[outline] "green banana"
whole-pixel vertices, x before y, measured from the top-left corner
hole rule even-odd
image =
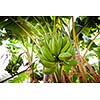
[[[45,57],[41,48],[40,51],[42,53],[38,53],[38,54],[41,60],[42,59],[47,60],[49,59]]]
[[[61,53],[64,52],[66,52],[69,47],[71,43],[69,39],[68,38],[67,42],[63,48],[62,47]]]
[[[62,36],[62,42],[63,40],[62,47],[64,47],[67,42],[68,39],[67,35],[64,34],[64,36]]]
[[[70,44],[68,48],[65,52],[69,52],[72,51],[73,47],[72,43],[71,42],[70,40]]]
[[[57,42],[57,38],[54,34],[51,39],[49,41],[48,45],[49,49],[52,54],[52,55],[57,56],[57,49],[58,51],[57,47],[58,43]]]
[[[56,50],[57,49],[56,53],[57,53],[58,56],[60,52],[62,47],[62,43],[63,43],[61,34],[58,34],[57,41],[57,46]]]
[[[50,38],[48,46],[51,53],[52,53],[52,40]]]
[[[49,34],[47,34],[44,38],[45,43],[44,44],[45,47],[49,48],[48,43],[49,45],[49,41],[51,38]]]
[[[57,47],[57,41],[55,36],[53,37],[52,38],[52,51],[51,51],[53,55],[57,56],[57,51],[56,53]]]
[[[41,62],[44,66],[44,67],[49,68],[54,67],[56,63],[57,62],[50,62],[46,60],[41,58],[40,60]]]
[[[46,59],[45,58],[42,54],[39,54],[40,60],[40,61],[44,66],[44,67],[48,68],[53,67],[56,65],[56,62],[51,62]]]
[[[44,55],[48,60],[49,61],[55,61],[55,57],[51,54],[50,50],[44,46],[40,49],[42,50],[42,55]]]
[[[73,47],[73,44],[71,42],[70,46],[66,52],[68,52],[72,54],[74,57],[75,55],[75,51]]]
[[[73,46],[70,46],[67,52],[71,53],[72,55],[73,53]]]
[[[58,56],[59,60],[63,61],[61,60],[67,60],[71,58],[73,56],[69,53],[67,52],[63,53],[65,52],[59,54],[61,55]]]

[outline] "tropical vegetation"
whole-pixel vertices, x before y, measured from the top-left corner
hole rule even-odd
[[[100,48],[100,17],[98,16],[76,16],[78,17],[70,16],[1,16],[0,19],[0,43],[1,47],[3,45],[3,41],[9,41],[6,43],[6,47],[11,56],[7,65],[5,69],[4,69],[9,75],[6,76],[6,78],[1,77],[0,81],[1,83],[5,82],[12,83],[22,83],[26,81],[24,80],[29,80],[26,82],[33,83],[42,83],[40,82],[47,83],[99,83],[100,81],[100,52],[99,54]],[[1,58],[2,60],[2,55]],[[20,69],[22,68],[23,70]]]

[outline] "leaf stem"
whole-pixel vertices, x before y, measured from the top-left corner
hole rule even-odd
[[[53,26],[54,30],[53,31],[55,35],[56,31],[56,16],[54,16],[54,28]]]
[[[76,49],[77,49],[78,52],[78,41],[76,37],[75,27],[74,22],[74,16],[72,16],[72,29],[73,33],[72,31],[73,35],[73,39],[75,44],[74,44]]]

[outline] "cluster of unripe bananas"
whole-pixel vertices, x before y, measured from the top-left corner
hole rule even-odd
[[[11,75],[13,76],[13,75],[17,74],[17,72],[19,68],[23,63],[23,60],[20,54],[18,57],[14,55],[13,55],[11,60],[9,62],[5,70]]]
[[[75,51],[73,47],[73,41],[65,34],[51,34],[53,35],[49,34],[46,34],[41,42],[40,46],[42,47],[39,49],[39,55],[41,63],[43,64],[46,69],[43,70],[44,73],[49,74],[54,72],[58,66],[59,65],[63,64],[61,65],[67,64],[65,65],[71,64],[72,59],[73,61],[73,56],[75,55]]]

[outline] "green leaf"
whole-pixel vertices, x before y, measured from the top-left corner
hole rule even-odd
[[[50,16],[51,19],[54,20],[54,16]]]
[[[65,73],[69,73],[70,69],[71,71],[71,66],[64,65],[65,66],[63,66],[65,71],[67,72]]]
[[[11,83],[21,83],[27,79],[29,78],[29,74],[27,73],[23,73],[19,75],[18,76],[11,80],[8,81]]]
[[[58,58],[61,60],[66,60],[71,59],[72,55],[71,53],[67,52],[63,52],[59,54]]]
[[[74,66],[78,64],[77,63],[80,61],[78,60],[69,60],[68,63],[70,66]]]
[[[73,82],[77,82],[76,81],[78,77],[76,74],[74,75],[73,76]]]

